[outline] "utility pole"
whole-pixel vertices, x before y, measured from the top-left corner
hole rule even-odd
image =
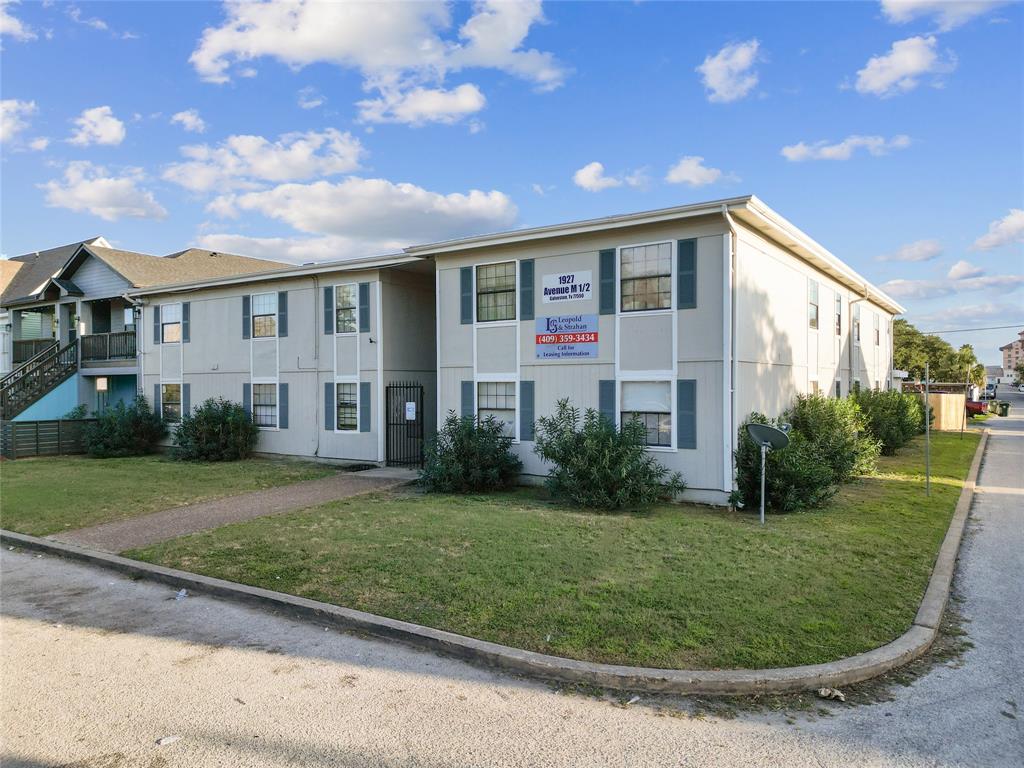
[[[930,366],[926,360],[925,377],[925,408],[926,434],[925,452],[926,476],[926,496],[930,496],[930,396],[930,388],[929,384],[930,378]]]

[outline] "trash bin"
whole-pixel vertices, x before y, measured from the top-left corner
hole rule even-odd
[[[999,401],[994,399],[989,401],[988,406],[988,410],[990,414],[996,415],[998,414],[999,406]]]
[[[1010,408],[1010,403],[1006,401],[1001,401],[999,404],[999,416],[1004,417],[1008,416]]]

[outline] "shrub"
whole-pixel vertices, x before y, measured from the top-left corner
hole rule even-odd
[[[766,509],[775,512],[791,512],[820,506],[835,494],[834,472],[819,456],[817,446],[802,433],[793,429],[790,433],[790,443],[786,449],[768,452],[766,464]],[[778,421],[769,419],[761,413],[752,413],[740,428],[736,453],[736,480],[740,497],[747,508],[757,508],[760,503],[760,471],[761,449],[747,434],[746,425],[751,422],[775,425],[785,422],[785,418]]]
[[[250,456],[255,448],[259,430],[242,404],[221,398],[210,398],[188,414],[183,414],[182,419],[174,434],[174,445],[172,456],[178,460],[211,462],[240,460]]]
[[[61,417],[62,420],[81,420],[87,417],[88,410],[86,404],[79,404],[70,410]]]
[[[87,424],[84,433],[86,449],[90,456],[105,458],[144,455],[152,452],[156,446],[167,434],[167,428],[159,416],[155,414],[143,396],[138,396],[131,405],[127,405],[122,401],[96,415],[96,420]]]
[[[924,428],[924,412],[921,401],[917,396],[894,391],[863,390],[850,396],[855,398],[864,416],[867,432],[873,437],[881,442],[881,453],[890,456],[894,454]]]
[[[430,492],[449,492],[460,493],[483,492],[506,488],[514,483],[522,468],[521,462],[511,451],[511,440],[505,432],[503,424],[490,416],[481,421],[475,416],[459,417],[450,412],[436,437],[427,444],[425,451],[425,464],[418,481]]]
[[[611,509],[644,507],[682,492],[685,486],[679,473],[671,473],[645,449],[646,429],[639,420],[634,419],[618,428],[594,409],[587,409],[580,424],[580,411],[564,399],[558,402],[555,415],[538,419],[536,424],[535,451],[541,458],[554,465],[545,483],[553,495],[584,507]]]
[[[781,416],[781,421],[791,423],[793,432],[801,434],[814,447],[820,461],[831,469],[833,483],[848,482],[855,475],[876,472],[879,448],[875,439],[865,433],[865,421],[857,402],[853,397],[841,399],[818,395],[798,395],[792,407]]]

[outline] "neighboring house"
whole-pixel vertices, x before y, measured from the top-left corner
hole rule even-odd
[[[1004,369],[1000,366],[985,366],[986,385],[994,385],[998,384],[1000,379],[1004,376]]]
[[[1020,362],[1024,362],[1024,330],[1018,331],[1018,338],[1010,343],[1000,347],[1003,357],[1003,363],[1002,367],[1006,375],[1015,375],[1015,371],[1016,367]]]
[[[139,390],[137,346],[137,311],[125,294],[130,290],[186,280],[252,273],[280,268],[284,264],[197,249],[190,249],[163,257],[114,249],[101,237],[10,259],[5,266],[5,283],[0,304],[7,314],[4,357],[12,362],[0,388],[0,410],[8,420],[56,419],[81,403],[90,411],[100,410],[119,401],[133,399]]]
[[[596,408],[616,423],[636,417],[646,424],[648,444],[665,466],[683,473],[691,499],[724,504],[733,486],[733,454],[738,426],[753,410],[776,416],[800,393],[847,394],[852,387],[891,388],[892,318],[904,308],[753,196],[410,247],[407,253],[436,259],[438,340],[438,413],[492,415],[505,422],[528,474],[545,475],[547,470],[533,453],[534,419],[552,414],[559,399],[568,398],[579,408]]]
[[[289,268],[259,275],[241,276],[132,291],[128,295],[142,304],[141,358],[144,393],[171,424],[208,398],[221,397],[243,404],[261,429],[258,448],[261,452],[374,463],[419,464],[424,436],[435,431],[436,383],[433,263],[428,260],[402,255]]]

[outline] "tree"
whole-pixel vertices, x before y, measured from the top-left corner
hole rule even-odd
[[[956,382],[965,380],[971,366],[977,365],[977,360],[970,345],[964,345],[959,352],[939,336],[922,334],[915,326],[903,319],[896,319],[893,324],[894,348],[894,368],[908,371],[911,378],[919,380],[924,379],[926,362],[932,381]],[[982,380],[984,371],[982,366]]]
[[[1018,362],[1014,370],[1017,376],[1018,383],[1024,383],[1024,359],[1023,361]]]

